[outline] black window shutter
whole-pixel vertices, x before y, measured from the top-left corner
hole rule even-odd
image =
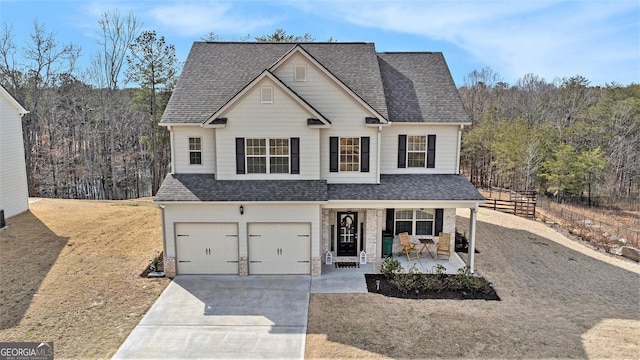
[[[299,174],[300,172],[299,146],[299,138],[295,137],[290,139],[290,145],[291,149],[290,150],[291,174]]]
[[[339,145],[339,138],[337,137],[330,137],[330,172],[338,172],[338,166],[339,148],[338,143]]]
[[[407,135],[399,135],[398,140],[398,168],[406,168],[406,153],[407,139]]]
[[[435,212],[435,224],[434,235],[439,236],[439,233],[442,232],[443,228],[443,209],[436,209]]]
[[[395,210],[393,209],[386,209],[386,228],[385,233],[392,234],[394,234],[394,222]]]
[[[427,168],[433,168],[435,167],[435,163],[436,141],[436,135],[428,135],[427,148]]]
[[[362,137],[361,140],[360,149],[361,153],[360,164],[360,168],[361,172],[369,172],[370,164],[370,137]]]
[[[239,174],[245,174],[245,139],[243,138],[236,138],[236,169],[237,167],[236,173]]]

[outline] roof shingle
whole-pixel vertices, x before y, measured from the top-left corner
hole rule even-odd
[[[415,52],[417,53],[378,53],[379,63],[385,91],[385,95],[390,122],[400,122],[469,123],[470,121],[442,53]]]
[[[481,201],[486,200],[469,181],[462,175],[448,174],[408,174],[386,175],[382,174],[380,178],[380,184],[328,184],[328,200],[352,200],[356,201],[365,200],[396,201],[405,201],[419,200],[429,201],[448,200]]]
[[[299,202],[319,202],[327,200],[327,186],[325,180],[215,180],[214,174],[168,174],[163,182],[154,199],[157,202],[184,201],[211,201],[220,202],[243,201],[258,201],[269,202],[276,201]]]
[[[301,201],[320,202],[335,200],[350,200],[357,201],[368,200],[391,201],[447,201],[451,200],[474,201],[481,201],[485,199],[463,175],[417,174],[381,175],[381,184],[327,184],[325,180],[216,180],[213,174],[168,174],[153,201],[160,202],[185,201],[207,201],[218,202],[241,201],[272,202],[278,201],[295,202]]]

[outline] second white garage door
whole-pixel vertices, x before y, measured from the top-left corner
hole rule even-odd
[[[310,224],[306,223],[250,223],[248,227],[249,241],[249,274],[310,274]]]
[[[238,274],[238,228],[236,223],[176,223],[177,273],[182,274]]]

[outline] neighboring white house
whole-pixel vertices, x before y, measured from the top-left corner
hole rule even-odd
[[[0,209],[4,210],[4,217],[8,218],[28,210],[28,190],[21,117],[25,114],[28,113],[18,101],[2,86],[0,86]]]
[[[475,239],[476,210],[484,199],[459,171],[461,131],[470,123],[442,53],[377,53],[373,43],[297,43],[195,42],[160,124],[167,127],[171,134],[172,172],[166,177],[154,200],[162,210],[165,271],[169,277],[178,274],[302,274],[321,275],[323,258],[330,253],[335,261],[357,261],[364,251],[370,263],[382,259],[383,233],[409,232],[412,236],[437,238],[440,232],[455,234],[456,208],[471,209],[471,244]],[[473,246],[469,252],[473,270]]]

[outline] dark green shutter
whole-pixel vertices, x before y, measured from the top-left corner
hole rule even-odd
[[[399,135],[398,138],[398,168],[406,168],[406,161],[407,155],[406,157],[407,148],[406,150],[407,142],[407,135]]]
[[[290,141],[290,150],[291,174],[299,174],[300,172],[299,146],[299,138],[295,137],[297,138],[291,138]]]
[[[360,149],[361,153],[360,162],[360,168],[361,172],[369,172],[370,166],[370,137],[362,137],[361,140]]]
[[[330,137],[330,172],[338,172],[338,167],[339,147],[339,138],[337,137]]]
[[[243,138],[236,138],[236,166],[237,170],[236,173],[239,174],[245,174],[245,139]]]
[[[436,209],[435,212],[435,228],[434,235],[439,236],[439,233],[442,232],[443,228],[443,209]]]

